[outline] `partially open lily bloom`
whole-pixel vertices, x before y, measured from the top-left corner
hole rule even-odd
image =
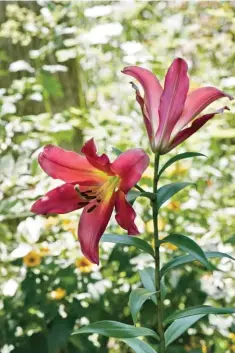
[[[128,150],[119,155],[112,164],[105,153],[98,157],[95,142],[91,138],[83,147],[81,151],[84,155],[69,151],[66,151],[61,148],[51,145],[47,145],[39,156],[39,164],[46,173],[53,178],[63,180],[64,184],[50,191],[43,197],[36,201],[32,206],[31,211],[37,214],[49,214],[53,213],[60,214],[68,213],[77,209],[84,208],[80,220],[78,230],[78,236],[83,254],[92,262],[98,264],[99,262],[99,254],[98,247],[99,241],[108,223],[114,208],[116,209],[116,219],[119,225],[127,231],[129,235],[134,235],[139,234],[138,230],[134,222],[136,215],[135,211],[126,199],[126,195],[131,188],[138,182],[149,163],[149,158],[143,150],[138,148]]]
[[[173,62],[168,70],[165,78],[164,89],[155,75],[150,71],[141,67],[133,66],[126,67],[122,72],[135,78],[142,85],[144,92],[144,97],[142,97],[138,88],[133,82],[132,84],[136,92],[136,100],[140,105],[142,110],[143,116],[150,142],[153,151],[165,154],[184,141],[198,130],[209,120],[216,114],[223,112],[228,107],[224,107],[216,112],[199,116],[206,107],[219,98],[226,97],[233,99],[231,96],[213,87],[205,87],[199,88],[189,93],[189,79],[187,73],[188,67],[186,61],[180,58],[176,58]]]

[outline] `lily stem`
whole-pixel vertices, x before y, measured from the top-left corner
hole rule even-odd
[[[140,191],[142,192],[146,192],[145,191],[143,188],[136,184],[134,187]]]
[[[158,181],[158,177],[159,163],[160,155],[157,153],[155,154],[154,169],[153,192],[156,196],[156,200],[152,202],[153,226],[154,224],[154,236],[155,258],[155,280],[157,300],[157,329],[160,339],[159,353],[164,353],[166,352],[163,322],[163,305],[161,289],[160,266],[160,249],[158,227],[158,210],[157,199]]]

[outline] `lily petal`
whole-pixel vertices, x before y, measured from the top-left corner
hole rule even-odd
[[[184,141],[192,135],[202,127],[205,123],[211,119],[217,114],[223,113],[224,110],[229,110],[229,108],[227,107],[223,107],[223,108],[213,113],[204,115],[194,120],[191,126],[180,131],[172,141],[165,151],[162,153],[166,153],[168,152],[178,145]]]
[[[96,168],[106,173],[110,174],[110,162],[108,157],[105,153],[100,156],[97,155],[97,149],[93,138],[89,140],[88,140],[83,147],[82,146],[81,152],[84,153],[87,159],[90,163],[92,165]]]
[[[114,207],[116,194],[112,193],[107,195],[107,197],[101,202],[97,206],[94,202],[85,207],[80,218],[78,230],[78,237],[81,245],[81,249],[84,256],[88,258],[92,263],[99,264],[99,251],[98,244],[99,246],[99,241],[105,230],[110,219]],[[91,208],[96,205],[95,209]]]
[[[151,144],[153,144],[153,140],[154,134],[152,124],[150,119],[148,115],[148,112],[146,111],[146,107],[144,99],[142,98],[138,89],[134,83],[131,83],[136,92],[136,100],[139,104],[141,108],[143,116],[144,121],[148,135],[149,139]]]
[[[66,183],[50,191],[44,196],[36,201],[31,208],[31,212],[38,214],[49,214],[53,213],[58,214],[62,214],[67,213],[73,211],[82,207],[86,204],[86,201],[78,195],[74,188],[74,184],[70,184]]]
[[[165,79],[164,89],[163,93],[161,97],[159,109],[159,117],[160,121],[159,128],[156,135],[156,145],[161,146],[166,146],[170,138],[171,133],[177,121],[182,114],[185,102],[189,87],[189,79],[187,73],[188,66],[185,60],[178,58],[173,61],[167,73]]]
[[[139,232],[134,222],[135,218],[136,218],[136,214],[133,208],[127,201],[125,197],[125,195],[123,191],[119,190],[117,194],[116,202],[115,204],[115,208],[117,213],[115,217],[118,223],[123,229],[127,230],[129,235],[135,235],[139,234]]]
[[[152,125],[152,130],[156,132],[159,122],[158,107],[159,109],[160,100],[163,90],[160,83],[157,78],[152,72],[147,69],[140,67],[134,66],[130,66],[124,68],[122,72],[133,77],[139,81],[143,88],[145,94],[144,101],[146,104],[147,113]]]
[[[124,152],[117,157],[115,161],[111,164],[111,168],[113,172],[121,178],[121,182],[119,187],[126,193],[139,181],[143,173],[147,167],[149,163],[149,156],[141,149],[137,148],[135,149],[131,149]]]
[[[227,97],[232,101],[233,97],[213,87],[203,87],[197,89],[190,93],[188,95],[186,99],[184,108],[181,116],[176,124],[172,134],[174,136],[188,124],[209,105],[220,98]]]
[[[42,168],[47,174],[53,178],[62,180],[69,183],[72,182],[76,182],[82,185],[98,184],[102,182],[106,179],[106,174],[100,171],[90,164],[85,157],[81,155],[71,151],[67,151],[61,148],[52,145],[48,145],[44,147],[43,152],[39,154],[39,163]]]

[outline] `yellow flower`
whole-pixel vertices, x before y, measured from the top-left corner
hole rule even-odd
[[[54,226],[58,224],[58,220],[57,217],[47,217],[49,218],[45,219],[45,227],[47,230],[52,228]]]
[[[208,351],[206,345],[202,345],[202,353],[207,353]]]
[[[23,261],[24,265],[26,265],[28,267],[34,267],[40,265],[41,261],[41,257],[39,253],[33,250],[31,251],[27,254],[27,255],[23,257]]]
[[[180,202],[178,201],[171,201],[168,205],[167,207],[169,207],[167,208],[173,211],[176,211],[180,209]]]
[[[42,247],[39,249],[40,255],[41,257],[48,256],[50,253],[50,251],[48,247]]]
[[[158,227],[159,231],[162,231],[164,229],[165,225],[166,225],[164,220],[160,217],[158,217]],[[148,233],[153,233],[154,229],[153,228],[153,221],[151,220],[147,222],[146,225],[146,229]]]
[[[229,333],[229,338],[234,344],[235,342],[235,333]]]
[[[62,288],[58,288],[50,292],[50,298],[54,300],[59,300],[63,299],[66,295],[66,290]]]
[[[76,234],[77,232],[77,227],[76,222],[72,221],[71,219],[65,218],[62,221],[62,226],[63,230],[65,230],[72,233],[75,237],[77,234]]]
[[[177,250],[177,247],[174,245],[170,243],[162,243],[161,247],[162,246],[163,246],[168,249],[173,251]],[[164,236],[160,236],[159,239],[162,240],[166,237]]]
[[[231,352],[234,353],[235,353],[235,345],[234,343],[231,347]]]
[[[90,273],[92,270],[93,265],[92,264],[89,260],[84,257],[80,257],[82,258],[77,259],[75,263],[76,267],[81,271],[79,272],[86,273]]]

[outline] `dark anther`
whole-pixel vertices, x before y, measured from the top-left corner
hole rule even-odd
[[[90,196],[86,195],[85,198],[88,200],[92,200],[96,199],[96,196]]]
[[[86,190],[85,193],[91,193],[93,191],[91,190]]]
[[[94,205],[86,211],[88,212],[86,213],[89,213],[93,211],[97,206],[98,205]]]
[[[89,202],[78,202],[78,206],[85,206],[89,204]]]
[[[81,196],[87,199],[88,200],[92,200],[96,198],[96,196],[91,196],[87,195],[87,192],[81,192]]]
[[[97,202],[100,203],[101,201],[101,199],[97,199]]]

